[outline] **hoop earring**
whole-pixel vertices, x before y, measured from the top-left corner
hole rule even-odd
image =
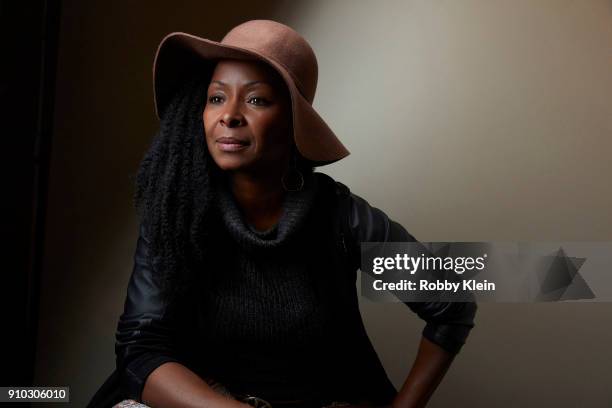
[[[281,176],[281,182],[284,190],[289,192],[293,192],[302,190],[304,183],[304,178],[302,172],[299,171],[297,167],[297,159],[295,153],[292,157],[292,164],[289,172],[285,173]],[[296,173],[299,179],[297,188],[288,188],[285,180],[287,175],[291,173],[291,170]]]

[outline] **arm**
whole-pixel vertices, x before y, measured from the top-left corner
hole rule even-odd
[[[216,392],[201,378],[182,364],[173,362],[168,362],[155,369],[147,378],[142,395],[142,401],[146,404],[152,407],[176,407],[191,408],[214,407],[239,408],[250,407],[249,405],[228,398]]]
[[[188,305],[183,301],[169,304],[163,299],[159,281],[155,275],[154,268],[155,260],[149,250],[150,243],[147,237],[145,228],[141,225],[134,258],[134,265],[127,292],[123,313],[120,317],[117,328],[115,348],[117,370],[119,374],[122,391],[126,397],[152,406],[175,407],[236,407],[244,405],[218,394],[204,381],[187,367],[187,353],[179,352],[181,348],[177,347],[178,315],[186,315]]]
[[[424,407],[448,370],[455,356],[429,340],[423,336],[420,343],[416,358],[408,376],[391,405],[394,408],[409,408]]]
[[[473,321],[477,308],[476,302],[403,302],[415,313],[426,322],[416,359],[408,376],[392,404],[393,408],[424,407],[447,371],[455,356],[460,350],[474,325]],[[357,246],[355,263],[361,264],[359,242],[414,242],[418,241],[398,223],[392,220],[380,209],[370,206],[366,200],[351,193],[350,198],[349,228],[354,241]]]

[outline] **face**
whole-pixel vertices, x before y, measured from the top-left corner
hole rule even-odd
[[[208,150],[218,166],[224,171],[281,171],[287,166],[292,139],[291,102],[285,83],[271,67],[254,61],[220,60],[215,68],[208,89],[206,103],[203,114],[203,120]]]

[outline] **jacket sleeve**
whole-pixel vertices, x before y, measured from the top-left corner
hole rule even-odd
[[[140,401],[145,382],[148,376],[154,369],[167,362],[181,362],[181,357],[178,352],[175,343],[175,333],[178,325],[174,316],[181,305],[167,305],[162,298],[158,279],[154,275],[154,261],[149,251],[150,243],[146,235],[146,229],[141,225],[139,231],[134,258],[133,270],[129,282],[123,312],[118,321],[115,346],[116,364],[122,391],[125,397]]]
[[[470,331],[474,326],[474,322],[477,306],[476,302],[403,302],[427,323],[422,333],[424,337],[448,351],[454,354],[458,353],[468,337]],[[355,242],[358,246],[362,242],[418,242],[401,224],[390,219],[384,212],[377,208],[369,205],[368,201],[350,192],[350,201],[349,226]],[[359,259],[355,261],[357,265],[361,265],[361,255],[360,248],[357,248],[356,253]]]

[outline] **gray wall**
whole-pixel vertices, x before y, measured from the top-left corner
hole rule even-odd
[[[612,188],[608,180],[612,167],[612,1],[600,0],[339,1],[233,2],[231,9],[216,10],[203,2],[174,2],[170,10],[155,2],[65,1],[61,25],[56,107],[36,380],[39,385],[70,385],[74,406],[83,406],[114,367],[114,333],[132,266],[136,235],[131,179],[157,125],[152,104],[151,64],[158,41],[168,32],[182,30],[218,40],[233,25],[251,18],[273,18],[295,27],[311,42],[319,60],[320,76],[315,106],[351,151],[350,157],[322,169],[401,223],[421,241],[467,240],[612,240]],[[612,304],[482,304],[472,336],[433,398],[430,406],[515,407],[609,407],[612,403],[609,369],[612,365],[612,330],[609,326]],[[400,386],[412,363],[423,324],[402,304],[373,304],[364,299],[362,308],[367,328],[394,383]]]

